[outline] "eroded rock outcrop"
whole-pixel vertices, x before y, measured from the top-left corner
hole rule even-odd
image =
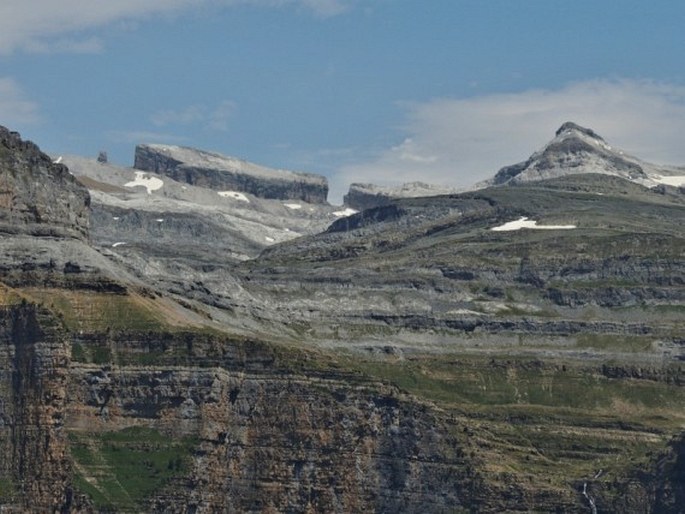
[[[88,237],[90,197],[86,188],[76,181],[64,165],[55,163],[32,142],[23,141],[18,133],[0,126],[0,232],[12,234],[24,234],[43,236],[72,237],[83,239]]]
[[[498,171],[494,178],[482,185],[497,185],[511,183],[521,183],[542,180],[576,174],[595,173],[616,176],[644,185],[655,186],[664,180],[662,175],[681,174],[682,170],[660,167],[640,160],[612,147],[594,131],[571,122],[566,122],[556,131],[555,136],[550,142],[524,162],[504,167]]]
[[[402,198],[424,197],[448,194],[456,192],[456,189],[420,182],[414,182],[395,187],[384,187],[372,184],[362,183],[354,183],[350,185],[348,193],[344,197],[344,204],[358,210],[362,210],[386,205],[397,199]]]
[[[325,177],[317,175],[269,168],[215,153],[184,147],[165,145],[141,145],[136,146],[134,168],[166,175],[178,181],[219,191],[233,191],[250,193],[260,198],[304,201],[310,203],[326,203],[328,191],[328,183]]]

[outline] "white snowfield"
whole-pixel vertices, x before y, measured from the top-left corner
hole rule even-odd
[[[562,230],[575,229],[577,225],[537,225],[537,221],[530,220],[526,217],[521,217],[520,219],[505,223],[504,224],[490,229],[492,231],[514,231],[526,228],[529,229]]]
[[[146,172],[135,171],[135,180],[125,183],[124,186],[127,187],[134,187],[141,186],[146,188],[149,195],[153,191],[158,190],[163,187],[164,183],[160,178],[146,176]]]
[[[250,201],[243,193],[232,191],[222,191],[217,193],[222,197],[226,198],[230,198],[248,203],[250,203]]]
[[[127,244],[124,242],[114,242],[116,243],[112,244],[112,247],[117,247],[119,246]]]
[[[669,185],[671,186],[678,187],[685,186],[685,175],[666,176],[656,175],[652,175],[650,178],[661,184]]]
[[[288,208],[292,210],[298,210],[302,208],[302,206],[301,204],[289,203],[284,203],[286,204],[282,204],[287,208]]]
[[[337,217],[345,217],[350,216],[360,211],[358,211],[349,207],[345,209],[340,211],[334,211],[332,214]]]

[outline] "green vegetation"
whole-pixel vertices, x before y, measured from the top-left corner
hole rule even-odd
[[[79,490],[88,495],[98,509],[113,509],[119,511],[138,511],[145,499],[168,483],[170,479],[184,474],[189,468],[192,451],[197,444],[197,439],[190,437],[174,440],[156,430],[145,427],[131,427],[115,432],[93,433],[72,432],[70,436],[71,452],[75,465],[74,484]]]
[[[649,351],[652,345],[653,337],[609,334],[599,334],[587,333],[576,336],[576,345],[581,348],[588,348],[626,352],[638,352]]]
[[[675,385],[653,380],[615,379],[603,375],[601,370],[562,364],[545,363],[541,361],[512,357],[478,357],[460,356],[456,358],[421,357],[411,360],[401,360],[395,361],[376,359],[361,360],[352,365],[368,374],[391,382],[403,389],[420,397],[444,404],[501,405],[539,405],[548,407],[581,409],[587,411],[608,409],[619,403],[638,413],[646,407],[653,409],[678,409],[685,404],[685,390]],[[610,336],[588,336],[580,336],[589,344],[600,344],[611,345],[621,343]],[[622,343],[638,348],[650,344],[643,338],[636,336]]]
[[[86,354],[82,345],[77,342],[72,342],[72,360],[76,362],[86,362]]]
[[[16,488],[14,482],[8,477],[0,477],[0,501],[11,501],[15,497],[16,493]]]
[[[155,330],[162,330],[166,327],[165,314],[162,306],[156,304],[154,299],[131,293],[127,294],[100,293],[88,291],[75,291],[59,289],[26,289],[29,295],[42,303],[48,308],[59,315],[67,329],[74,332],[81,331],[94,332],[112,330],[128,330],[132,331]]]
[[[601,468],[608,477],[624,476],[632,469],[648,469],[653,457],[664,449],[671,435],[679,433],[685,420],[685,391],[674,381],[631,378],[627,369],[625,378],[610,378],[603,373],[601,364],[593,369],[587,364],[557,361],[544,361],[510,356],[414,355],[410,358],[383,357],[369,358],[350,357],[349,365],[369,375],[390,382],[420,398],[435,403],[453,419],[455,433],[468,435],[465,444],[470,457],[480,462],[491,478],[515,474],[521,481],[535,483],[541,480],[562,492],[568,491],[569,480],[592,477]],[[593,344],[614,344],[614,339],[605,341],[600,336]],[[637,336],[630,344],[640,346],[644,342]],[[683,374],[677,368],[672,373]]]

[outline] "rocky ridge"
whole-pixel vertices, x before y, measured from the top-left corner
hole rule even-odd
[[[358,210],[362,210],[389,204],[394,200],[406,198],[436,196],[445,194],[456,193],[456,189],[420,182],[414,182],[395,187],[382,187],[377,185],[365,183],[355,183],[351,184],[348,192],[344,197],[344,204],[350,207]]]
[[[135,152],[134,169],[166,175],[176,181],[220,191],[234,191],[248,193],[261,198],[285,200],[298,200],[309,203],[326,203],[328,191],[327,179],[323,176],[282,170],[275,170],[237,159],[210,152],[184,147],[165,145],[137,145]]]
[[[524,162],[501,168],[492,180],[486,181],[483,185],[499,185],[509,183],[521,183],[577,174],[596,173],[617,176],[645,186],[653,187],[663,183],[674,185],[678,183],[685,184],[685,172],[680,168],[653,165],[640,160],[612,147],[600,136],[592,130],[578,125],[572,122],[566,122],[556,131],[554,139]],[[676,182],[668,180],[675,176]]]
[[[67,236],[85,240],[88,236],[90,196],[85,188],[77,182],[64,165],[55,163],[34,144],[21,140],[19,134],[0,126],[0,168],[3,172],[0,176],[0,232],[12,234],[25,234],[39,236]]]

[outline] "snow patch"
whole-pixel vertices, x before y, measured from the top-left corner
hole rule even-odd
[[[123,185],[126,187],[134,187],[141,186],[147,189],[148,194],[163,187],[164,183],[161,179],[154,177],[148,177],[145,172],[136,171],[134,180]]]
[[[685,175],[673,176],[666,176],[654,175],[650,178],[661,184],[670,185],[668,186],[678,187],[685,186]]]
[[[286,206],[284,207],[294,210],[298,210],[302,208],[302,204],[287,203],[282,205]]]
[[[267,236],[266,235],[265,240],[268,242],[275,242],[275,239]]]
[[[124,242],[117,242],[113,244],[112,243],[112,247],[116,247],[127,244]]]
[[[115,221],[118,221],[120,218],[116,216],[115,215],[112,219]]]
[[[52,162],[55,164],[60,164],[62,161],[63,158],[64,157],[60,156],[55,160]]]
[[[526,228],[531,229],[538,229],[555,230],[559,229],[564,230],[577,228],[576,225],[537,225],[537,221],[530,220],[526,217],[522,217],[518,220],[512,221],[490,229],[492,231],[514,231]]]
[[[222,191],[217,193],[224,198],[230,198],[248,203],[250,203],[250,201],[243,193],[232,191]]]
[[[163,218],[159,218],[155,220],[160,223],[164,221],[164,220]]]
[[[349,207],[341,211],[336,211],[332,213],[334,216],[341,217],[345,217],[350,216],[360,211],[358,211]]]

